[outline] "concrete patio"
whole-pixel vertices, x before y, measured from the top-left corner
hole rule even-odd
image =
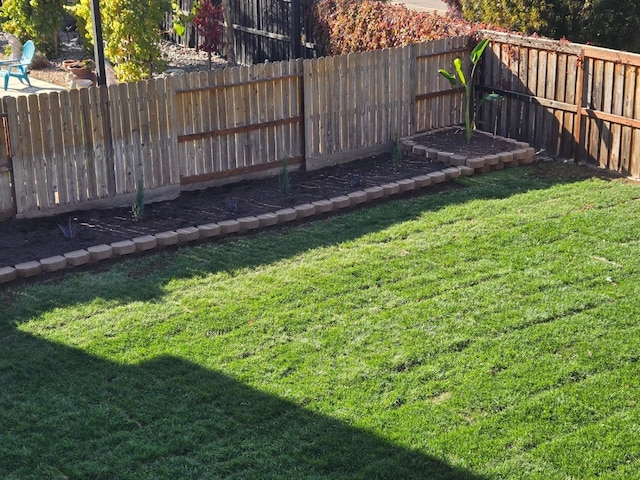
[[[1,85],[0,87],[0,97],[16,97],[26,95],[60,91],[64,91],[68,90],[64,87],[46,82],[30,77],[31,87],[21,82],[17,79],[12,78],[9,80],[8,89],[5,91]]]

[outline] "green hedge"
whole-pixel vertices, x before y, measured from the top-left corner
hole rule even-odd
[[[487,23],[526,33],[534,33],[558,39],[563,37],[575,42],[586,43],[621,50],[640,52],[640,2],[636,0],[592,0],[586,2],[582,0],[504,0],[500,2],[493,0],[444,0],[454,11],[461,12],[464,18],[469,21]]]

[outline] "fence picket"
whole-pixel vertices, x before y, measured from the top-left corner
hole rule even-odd
[[[633,118],[634,112],[634,104],[636,100],[635,94],[636,92],[636,84],[637,67],[628,65],[625,69],[624,80],[624,87],[622,115],[628,118]],[[621,132],[621,142],[620,169],[622,172],[629,173],[632,159],[632,142],[633,128],[624,125]]]
[[[635,178],[640,178],[640,159],[640,128],[634,128],[632,135],[632,148],[630,158],[629,173]],[[632,119],[640,120],[640,68],[636,68],[635,89],[633,111]]]
[[[623,102],[625,93],[624,76],[625,67],[620,64],[612,65],[613,69],[612,80],[613,80],[612,101],[611,109],[614,115],[622,116],[623,110]],[[611,145],[609,151],[609,168],[616,171],[622,171],[620,160],[621,154],[622,127],[618,124],[611,124]]]
[[[275,139],[277,133],[276,128],[272,123],[276,118],[281,119],[282,117],[276,117],[275,110],[276,102],[280,101],[279,95],[276,94],[280,92],[278,86],[283,81],[275,79],[275,70],[278,64],[272,63],[265,65],[264,75],[267,80],[264,84],[263,96],[261,102],[263,106],[259,110],[261,122],[270,122],[270,125],[264,129],[263,140],[263,152],[259,159],[260,162],[273,161],[277,160],[276,152]]]
[[[57,196],[56,193],[57,188],[56,175],[56,164],[55,151],[49,151],[47,155],[43,155],[41,162],[44,174],[43,182],[38,186],[39,196],[45,208],[56,205]],[[38,148],[42,148],[43,154],[46,150],[46,146],[53,146],[53,132],[51,112],[54,108],[51,101],[51,94],[38,96],[38,110],[43,113],[40,116],[40,130],[42,145]]]
[[[601,109],[603,112],[610,113],[612,112],[613,90],[613,77],[614,65],[609,62],[604,62],[604,66],[602,84],[600,88],[603,94]],[[611,123],[607,121],[601,121],[600,124],[601,128],[600,137],[600,146],[598,160],[601,167],[605,168],[609,168],[609,150],[611,146],[612,138]]]

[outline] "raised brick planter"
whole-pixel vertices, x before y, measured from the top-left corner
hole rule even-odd
[[[56,256],[48,257],[39,261],[42,266],[43,271],[48,273],[58,271],[63,269],[67,267],[67,261],[65,257],[61,255]]]
[[[197,227],[200,231],[200,237],[204,239],[205,238],[211,238],[220,235],[221,231],[221,226],[216,223],[211,223],[207,224],[204,224]]]
[[[225,235],[228,234],[234,233],[239,231],[240,227],[239,222],[236,220],[227,220],[219,222],[218,223],[221,229],[221,234]]]
[[[518,149],[480,157],[467,157],[422,146],[411,140],[403,140],[402,149],[404,153],[418,156],[427,160],[437,160],[445,161],[452,165],[444,170],[400,180],[323,200],[253,216],[190,227],[114,242],[110,245],[99,245],[36,261],[25,262],[15,266],[0,267],[0,283],[10,282],[20,278],[32,277],[44,272],[54,272],[69,267],[82,265],[92,262],[98,262],[114,256],[125,256],[140,251],[148,251],[158,247],[164,247],[239,232],[244,232],[351,207],[382,198],[418,189],[459,177],[533,162],[536,151],[523,142],[517,142]]]
[[[152,249],[157,246],[157,241],[155,237],[151,235],[146,235],[138,237],[133,239],[134,245],[135,243],[137,251],[144,251]]]
[[[176,231],[177,235],[178,233],[179,243],[182,244],[198,240],[200,237],[200,231],[196,226],[187,227],[178,229]]]
[[[240,232],[252,230],[259,228],[260,224],[260,220],[255,216],[249,216],[247,217],[243,217],[238,219],[239,227],[240,225]]]
[[[113,248],[109,245],[104,244],[86,248],[90,255],[90,261],[95,262],[107,259],[113,257]]]
[[[312,204],[304,204],[293,207],[297,213],[297,218],[305,218],[314,215],[316,211],[316,207]]]
[[[278,217],[279,216],[274,213],[265,213],[257,216],[258,219],[260,223],[260,227],[267,227],[275,225],[278,223]]]
[[[78,266],[83,265],[90,262],[91,257],[90,253],[86,250],[82,249],[83,250],[78,250],[70,252],[63,254],[69,266]]]
[[[289,208],[285,208],[287,209],[281,209],[275,212],[278,217],[278,222],[280,223],[284,223],[288,222],[293,221],[297,218],[297,212],[295,209]]]
[[[115,255],[120,256],[128,255],[133,253],[137,251],[136,244],[131,240],[125,240],[121,241],[115,242],[111,244]]]
[[[28,262],[22,263],[15,265],[15,270],[19,277],[29,277],[37,275],[42,273],[42,265],[37,261],[32,261]]]
[[[156,238],[158,246],[163,247],[174,245],[178,244],[179,240],[178,232],[172,231],[165,231],[167,232],[162,232],[154,235]]]

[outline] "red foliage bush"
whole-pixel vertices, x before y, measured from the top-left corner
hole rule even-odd
[[[223,6],[215,4],[207,0],[200,3],[195,14],[194,23],[198,33],[202,39],[200,44],[196,46],[196,50],[201,50],[210,53],[220,53],[223,39]]]
[[[310,11],[310,19],[317,48],[321,55],[333,55],[395,47],[416,43],[472,33],[473,25],[465,21],[431,13],[410,11],[405,6],[370,0],[317,0]]]

